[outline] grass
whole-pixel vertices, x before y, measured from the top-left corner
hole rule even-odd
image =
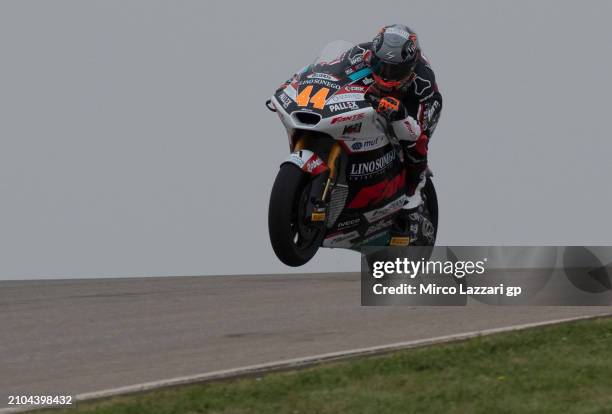
[[[483,337],[462,342],[407,350],[387,355],[333,363],[292,372],[273,373],[260,377],[192,385],[80,404],[75,408],[59,412],[74,413],[125,414],[214,413],[377,413],[612,413],[612,319],[596,319],[530,330]]]

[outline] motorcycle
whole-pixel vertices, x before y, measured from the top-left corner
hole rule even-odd
[[[288,266],[301,266],[313,258],[320,247],[349,249],[358,251],[362,246],[407,246],[410,242],[407,237],[393,237],[391,233],[397,214],[407,201],[402,150],[387,124],[376,112],[367,96],[367,90],[373,81],[370,69],[360,62],[358,49],[356,53],[351,42],[337,41],[327,45],[315,61],[294,75],[292,79],[280,87],[266,103],[269,110],[277,113],[288,134],[290,155],[280,166],[270,197],[268,219],[270,241],[277,257]],[[436,192],[428,169],[420,194],[430,213],[434,241],[437,232],[438,220],[438,209]]]

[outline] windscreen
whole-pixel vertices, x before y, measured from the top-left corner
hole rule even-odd
[[[356,44],[343,40],[335,40],[326,45],[322,50],[318,56],[313,63],[313,65],[326,64],[332,64],[338,61],[346,51],[350,50]]]

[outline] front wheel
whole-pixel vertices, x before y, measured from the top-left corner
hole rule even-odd
[[[291,163],[282,164],[272,189],[269,206],[268,224],[271,243],[277,257],[286,265],[296,267],[307,263],[316,253],[321,244],[324,234],[324,225],[313,225],[306,214],[312,183],[311,176],[307,174]]]

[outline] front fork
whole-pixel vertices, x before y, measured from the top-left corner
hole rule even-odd
[[[310,199],[311,203],[308,203],[307,216],[310,216],[312,222],[324,222],[326,218],[326,207],[328,203],[332,186],[337,176],[337,162],[341,152],[341,148],[338,142],[334,142],[331,147],[325,164],[327,168],[327,174],[319,174],[314,176],[311,190]],[[301,137],[296,143],[294,151],[299,151],[305,148],[305,137]]]

